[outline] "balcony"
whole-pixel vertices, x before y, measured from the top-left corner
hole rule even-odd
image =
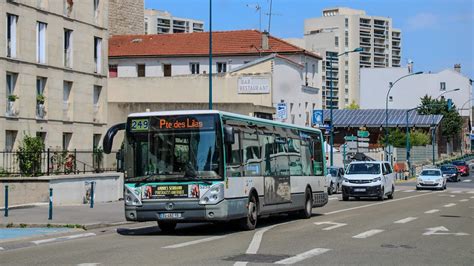
[[[44,120],[46,116],[46,111],[45,104],[43,103],[37,103],[36,106],[36,119],[40,120]]]
[[[18,116],[19,115],[19,111],[17,107],[17,104],[14,103],[17,101],[13,101],[9,100],[7,102],[7,108],[5,114],[5,116],[13,118]]]

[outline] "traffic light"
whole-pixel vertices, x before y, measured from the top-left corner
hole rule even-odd
[[[452,99],[447,99],[448,112],[449,111],[452,109]]]

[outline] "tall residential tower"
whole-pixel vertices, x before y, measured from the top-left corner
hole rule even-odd
[[[145,34],[158,34],[179,33],[204,32],[204,22],[197,20],[185,18],[178,18],[173,16],[169,12],[152,9],[145,9]]]

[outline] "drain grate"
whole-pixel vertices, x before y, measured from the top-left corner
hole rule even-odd
[[[260,254],[241,254],[239,255],[233,256],[225,258],[224,260],[229,261],[242,261],[258,263],[273,263],[280,260],[290,257],[289,255],[280,255]]]

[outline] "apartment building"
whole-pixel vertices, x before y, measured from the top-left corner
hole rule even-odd
[[[359,104],[360,100],[359,85],[359,68],[368,68],[401,67],[401,30],[393,28],[392,19],[388,17],[368,16],[365,11],[341,7],[323,9],[322,17],[306,19],[304,25],[304,39],[293,39],[287,40],[309,50],[318,53],[324,57],[322,73],[323,87],[323,108],[343,108],[353,102]],[[341,54],[352,51],[360,47],[363,51],[358,53]],[[333,89],[332,100],[330,92],[331,80]]]
[[[152,9],[145,9],[145,34],[160,34],[179,33],[204,32],[204,23],[203,21],[186,18],[181,18],[175,17],[167,11],[163,11]]]
[[[103,0],[108,2],[108,19],[109,25],[108,30],[110,35],[138,34],[144,34],[144,0]]]
[[[107,81],[106,71],[107,63],[107,18],[108,2],[101,0],[80,1],[74,0],[9,0],[0,2],[0,85],[0,129],[0,151],[16,149],[25,134],[32,136],[40,136],[44,141],[47,148],[71,150],[76,149],[90,150],[99,144],[102,135],[106,129],[107,112],[106,97],[107,91],[106,87]]]

